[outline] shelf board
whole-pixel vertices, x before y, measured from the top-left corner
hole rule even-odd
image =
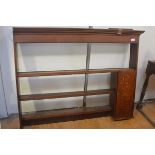
[[[28,27],[30,28],[24,27],[14,27],[13,30],[14,35],[18,35],[27,34],[27,35],[34,34],[67,34],[65,35],[70,34],[108,34],[119,35],[123,34],[130,35],[139,34],[137,35],[144,33],[144,31],[135,30],[131,29],[117,28],[102,29],[98,29],[92,28],[94,29],[84,28],[57,28],[51,27],[51,28],[49,27],[47,28],[43,27],[45,28],[41,27],[43,28],[35,27]]]
[[[41,71],[25,72],[19,72],[17,73],[17,77],[30,77],[45,76],[52,76],[67,75],[82,74],[94,74],[105,73],[118,72],[126,69],[128,68],[112,68],[114,69],[108,68],[110,69],[93,69],[85,70],[87,69],[77,70],[68,70],[52,71]]]
[[[63,109],[53,110],[45,111],[35,112],[27,113],[23,114],[22,119],[22,121],[23,125],[27,125],[40,124],[44,123],[59,122],[60,120],[63,121],[73,120],[80,119],[85,119],[85,117],[90,118],[94,117],[95,116],[100,116],[100,117],[108,114],[111,113],[112,110],[110,106],[108,105],[104,106],[94,107],[87,107],[73,108]]]
[[[55,93],[39,94],[24,95],[20,95],[19,97],[20,101],[36,100],[50,99],[59,98],[75,97],[82,96],[89,96],[94,95],[109,94],[114,93],[114,90],[112,89],[101,89],[99,90],[95,90],[83,91],[67,92]]]

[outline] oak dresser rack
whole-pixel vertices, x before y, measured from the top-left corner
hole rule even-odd
[[[99,117],[107,115],[111,115],[114,120],[119,120],[128,119],[133,117],[134,102],[136,82],[136,78],[138,57],[139,37],[145,31],[141,31],[130,29],[117,29],[113,28],[107,29],[97,29],[75,28],[22,28],[18,27],[14,28],[13,27],[14,46],[15,68],[17,92],[18,106],[20,125],[20,129],[27,125],[30,125],[44,123],[64,121],[82,119],[88,118]],[[17,44],[21,43],[87,43],[87,63],[86,69],[76,70],[43,71],[19,72]],[[36,94],[20,95],[20,85],[19,78],[26,77],[51,76],[73,75],[76,74],[85,74],[85,85],[83,91],[68,92],[54,93],[40,94]],[[130,54],[129,67],[127,68],[89,69],[90,45],[92,43],[117,43],[130,44]],[[48,111],[43,111],[35,113],[29,113],[23,114],[22,110],[21,101],[36,100],[51,99],[58,98],[77,97],[80,96],[84,96],[83,107],[79,108],[75,108],[63,109]],[[87,90],[88,74],[96,74],[98,73],[111,73],[111,82],[110,89]],[[105,106],[93,107],[86,107],[86,96],[96,95],[100,95],[102,94],[110,94],[110,105]]]

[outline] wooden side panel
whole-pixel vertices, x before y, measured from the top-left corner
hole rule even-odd
[[[119,72],[118,72],[117,76],[116,93],[116,97],[113,106],[113,116],[114,120],[119,120],[132,118],[133,117],[134,103],[135,91],[136,75],[136,71],[131,69],[127,70],[126,70]]]
[[[22,121],[22,107],[19,99],[20,89],[20,82],[17,76],[19,64],[18,63],[18,56],[17,45],[18,44],[14,43],[14,55],[15,69],[16,83],[17,96],[18,110],[19,120],[20,124],[20,128],[23,128]]]
[[[130,46],[130,55],[129,68],[134,69],[136,69],[137,71],[138,59],[138,55],[139,47],[139,43],[131,43]]]

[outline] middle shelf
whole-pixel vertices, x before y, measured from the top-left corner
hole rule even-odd
[[[30,77],[45,76],[52,76],[67,75],[83,74],[92,74],[107,73],[117,72],[128,69],[126,68],[108,68],[106,69],[90,69],[86,70],[88,69],[72,70],[66,70],[50,71],[40,71],[24,72],[19,72],[17,73],[17,77]]]
[[[59,98],[75,97],[82,96],[100,95],[103,94],[111,94],[115,92],[115,90],[113,89],[100,89],[98,90],[94,90],[82,91],[68,92],[54,93],[38,94],[24,95],[20,95],[19,97],[20,101],[36,100],[50,99]]]

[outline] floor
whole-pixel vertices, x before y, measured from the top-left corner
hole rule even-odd
[[[113,121],[113,120],[110,116],[90,119],[81,120],[65,122],[40,125],[28,126],[24,128],[27,129],[152,129],[154,128],[152,125],[139,111],[135,110],[134,113],[134,118],[129,120],[117,121]],[[15,129],[19,127],[18,120],[16,116],[12,116],[11,119],[6,119],[2,121],[2,128],[9,129]],[[149,115],[154,121],[155,119],[155,102],[147,104],[143,107],[143,111]]]

